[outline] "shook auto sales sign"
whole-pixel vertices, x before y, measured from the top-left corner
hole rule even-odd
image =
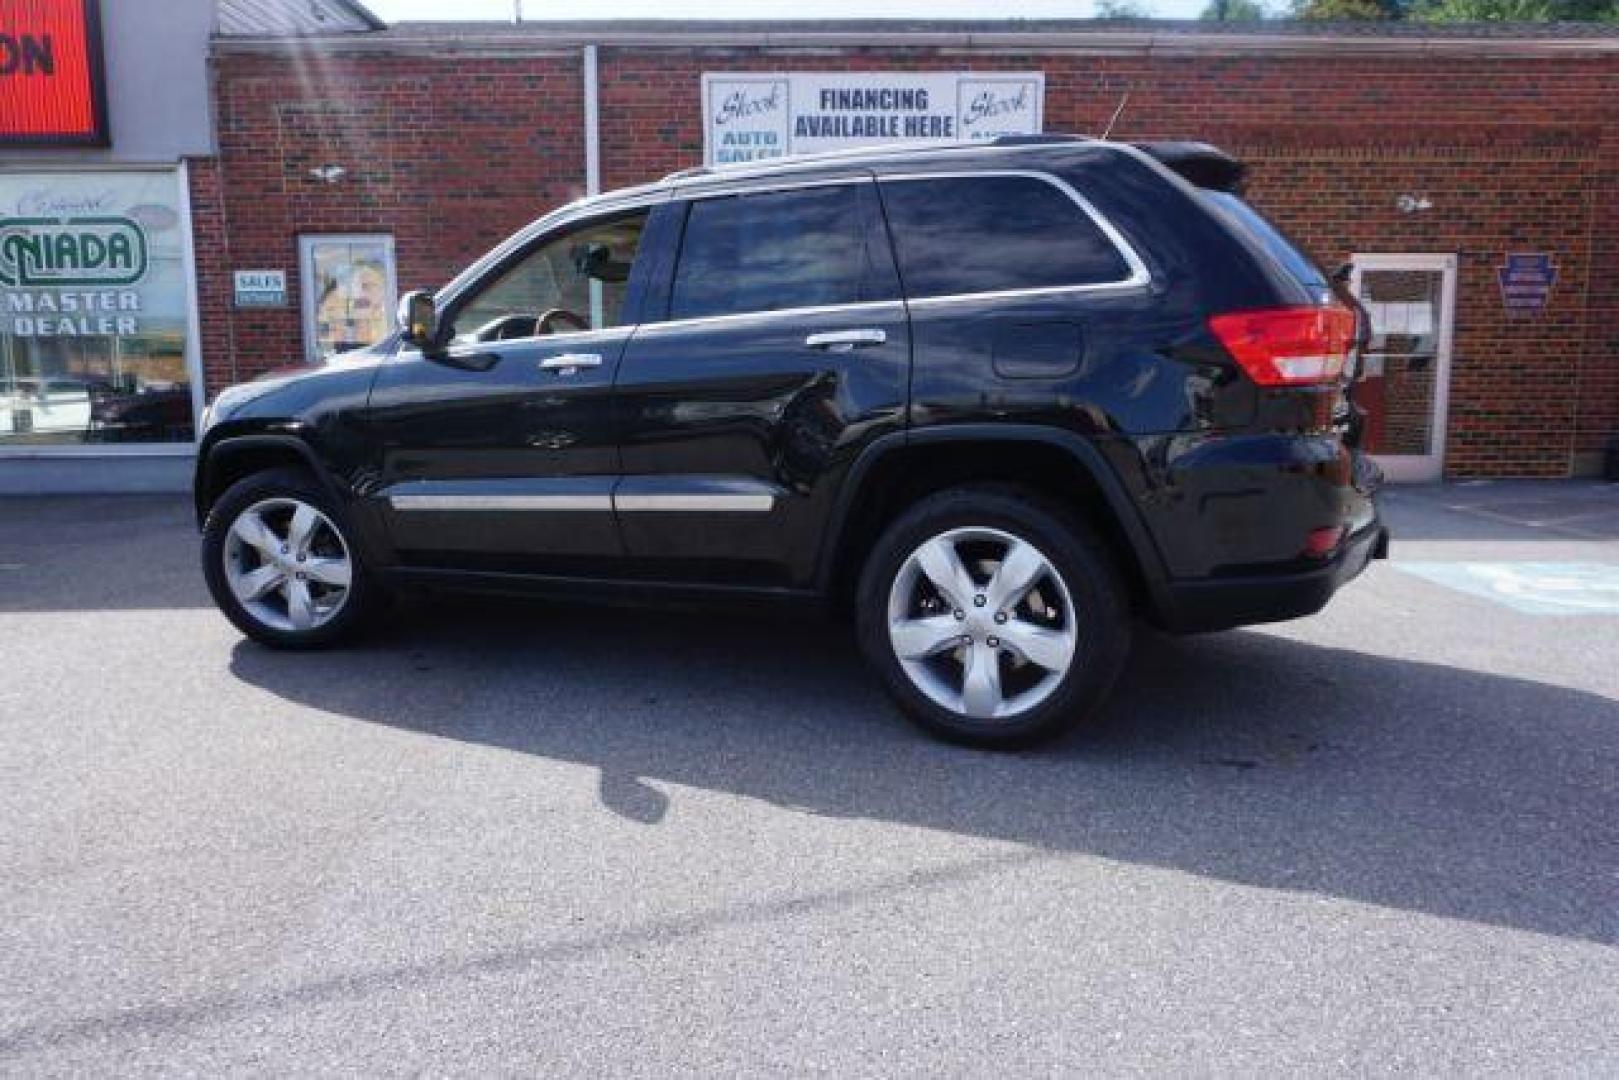
[[[885,142],[966,142],[1042,132],[1044,81],[1043,73],[960,72],[956,73],[827,73],[705,73],[702,80],[706,163],[711,165],[743,162]]]
[[[0,0],[0,144],[76,144],[103,145],[108,141],[98,0]]]

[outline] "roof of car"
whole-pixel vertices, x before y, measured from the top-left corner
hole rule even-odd
[[[1115,142],[1083,135],[1053,134],[1008,136],[972,142],[940,142],[880,144],[818,153],[791,155],[766,160],[687,168],[673,172],[654,182],[588,196],[559,209],[557,213],[575,214],[584,211],[611,211],[616,204],[637,204],[664,194],[692,192],[784,176],[805,176],[878,166],[958,159],[968,161],[985,155],[1013,153],[1037,155],[1043,151],[1105,148],[1137,156],[1144,154],[1181,171],[1161,150],[1173,146],[1177,155],[1196,154],[1240,168],[1215,147],[1200,143],[1146,144]]]

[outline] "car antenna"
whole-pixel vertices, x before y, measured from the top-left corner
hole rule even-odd
[[[1105,129],[1100,137],[1101,140],[1106,141],[1109,137],[1111,132],[1123,113],[1127,105],[1129,97],[1128,92],[1124,92]]]

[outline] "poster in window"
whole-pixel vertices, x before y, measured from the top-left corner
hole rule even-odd
[[[316,359],[364,347],[385,338],[392,329],[395,302],[393,238],[380,236],[315,236],[303,238],[303,270],[306,299],[306,339],[311,357]]]

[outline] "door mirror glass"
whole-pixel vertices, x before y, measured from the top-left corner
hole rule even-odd
[[[438,326],[435,300],[431,293],[421,290],[408,292],[399,302],[398,317],[404,340],[425,352],[431,351],[438,343]]]

